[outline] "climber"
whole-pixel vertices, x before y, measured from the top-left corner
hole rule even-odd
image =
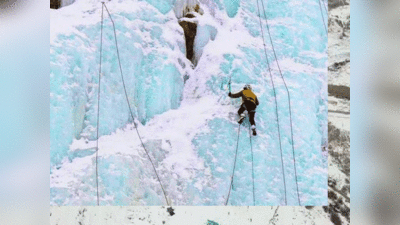
[[[259,104],[257,97],[252,91],[250,84],[246,84],[243,89],[243,90],[237,93],[233,94],[229,92],[228,96],[232,98],[235,98],[242,97],[242,104],[239,110],[238,109],[238,113],[240,117],[238,121],[240,125],[243,121],[245,117],[244,111],[247,110],[249,115],[249,119],[253,133],[253,135],[256,135],[256,128],[254,118],[256,110],[256,108]]]

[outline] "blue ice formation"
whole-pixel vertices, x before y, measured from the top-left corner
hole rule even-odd
[[[269,39],[265,15],[260,11],[269,65],[266,63],[256,1],[176,1],[170,0],[156,1],[107,2],[115,23],[122,69],[131,110],[142,134],[144,143],[155,165],[170,201],[175,205],[224,205],[231,180],[235,149],[238,143],[238,157],[229,205],[253,205],[252,165],[254,170],[256,205],[285,205],[285,180],[288,205],[298,205],[297,180],[301,205],[319,205],[327,203],[327,160],[321,153],[321,148],[327,141],[327,105],[326,52],[327,40],[317,2],[263,1],[280,68],[290,93],[294,141],[292,141],[287,93]],[[100,20],[101,4],[90,3],[87,10],[72,10],[75,4],[84,4],[79,1],[61,9],[59,14],[52,12],[51,16],[66,20],[67,31],[52,30],[56,35],[50,46],[51,185],[50,196],[52,205],[96,205],[95,149],[99,79]],[[133,127],[123,87],[111,20],[104,16],[99,135],[103,145],[99,159],[100,205],[165,205],[164,196],[152,167],[135,133],[129,133]],[[227,98],[228,81],[231,80],[233,92],[239,91],[247,82],[251,84],[260,101],[256,116],[258,136],[250,139],[248,120],[241,128],[239,139],[236,112],[240,105],[240,100]],[[196,59],[193,66],[186,58],[184,32],[177,22],[184,7],[199,4],[205,13],[197,16],[198,24],[194,47]],[[277,115],[269,67],[276,89],[280,133],[277,132]],[[95,22],[69,23],[71,15],[78,19],[86,18]],[[62,26],[61,22],[53,22],[52,26]],[[292,143],[295,151],[296,165],[294,161]],[[298,171],[296,180],[294,165]],[[124,134],[133,134],[125,139]],[[185,83],[183,77],[190,77]]]

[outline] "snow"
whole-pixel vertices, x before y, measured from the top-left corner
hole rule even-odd
[[[63,7],[70,5],[76,1],[74,0],[61,0],[61,2],[60,6]]]
[[[303,207],[296,207],[262,206],[254,207],[250,206],[224,207],[213,206],[207,207],[174,207],[175,216],[171,216],[164,207],[137,207],[133,206],[119,207],[106,206],[104,207],[93,207],[89,206],[85,207],[50,207],[50,224],[64,224],[73,222],[85,224],[131,224],[146,225],[148,224],[187,225],[189,220],[191,225],[202,225],[207,224],[211,225],[220,224],[266,224],[269,220],[271,224],[293,224],[300,225],[323,224],[332,224],[329,218],[324,212],[321,206],[311,209],[307,209]]]
[[[329,58],[330,64],[336,63],[346,62],[348,59],[348,63],[335,69],[329,73],[329,84],[336,85],[350,86],[350,29],[344,29],[348,23],[350,27],[350,5],[345,5],[333,9],[329,11],[330,16],[329,23],[330,24],[329,28],[330,32],[329,39]]]
[[[186,13],[190,12],[194,12],[195,10],[196,5],[200,4],[198,0],[182,0],[180,1],[176,1],[174,5],[173,10],[177,18],[180,19],[185,16]]]
[[[224,205],[229,187],[237,141],[239,146],[233,188],[228,202],[232,205],[252,205],[252,163],[254,163],[256,205],[284,205],[283,175],[278,138],[274,96],[264,54],[256,3],[244,1],[199,1],[201,13],[195,14],[198,26],[195,41],[195,67],[186,58],[183,30],[178,23],[185,7],[196,5],[197,1],[148,1],[111,1],[106,3],[115,23],[122,68],[129,100],[141,138],[154,163],[163,185],[173,205]],[[76,2],[59,10],[51,10],[50,76],[51,84],[50,106],[51,122],[51,205],[96,205],[96,133],[101,11],[100,1],[76,1]],[[326,157],[321,152],[321,147],[327,140],[327,76],[326,35],[320,18],[314,20],[315,15],[308,12],[320,10],[318,4],[290,1],[269,3],[266,7],[272,37],[282,73],[290,92],[296,165],[300,195],[302,205],[321,205],[326,203],[327,178]],[[138,137],[131,118],[122,86],[111,21],[105,11],[104,18],[98,162],[100,205],[162,205],[166,203],[156,176]],[[265,35],[268,56],[277,94],[279,119],[288,205],[298,205],[287,93],[272,52],[267,32]],[[240,99],[230,99],[227,95],[230,76],[233,92],[239,91],[247,82],[251,84],[260,101],[256,116],[258,136],[251,139],[255,162],[251,161],[249,122],[245,120],[238,139],[237,110],[240,105]],[[267,30],[264,18],[262,29]],[[184,82],[185,75],[190,78]]]
[[[350,132],[350,103],[348,100],[336,98],[332,96],[328,96],[329,106],[329,122],[330,122],[336,127],[342,130],[344,130]]]

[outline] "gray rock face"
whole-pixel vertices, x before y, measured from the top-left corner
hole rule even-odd
[[[329,151],[329,157],[328,166],[329,170],[328,189],[328,196],[329,206],[323,206],[326,216],[330,218],[331,223],[336,224],[350,224],[350,1],[337,0],[333,1],[329,0],[329,18],[328,53],[329,57],[328,78],[328,117],[329,123],[328,127]]]

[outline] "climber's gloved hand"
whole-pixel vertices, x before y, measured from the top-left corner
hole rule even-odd
[[[230,98],[232,96],[231,92],[229,92],[228,95]]]

